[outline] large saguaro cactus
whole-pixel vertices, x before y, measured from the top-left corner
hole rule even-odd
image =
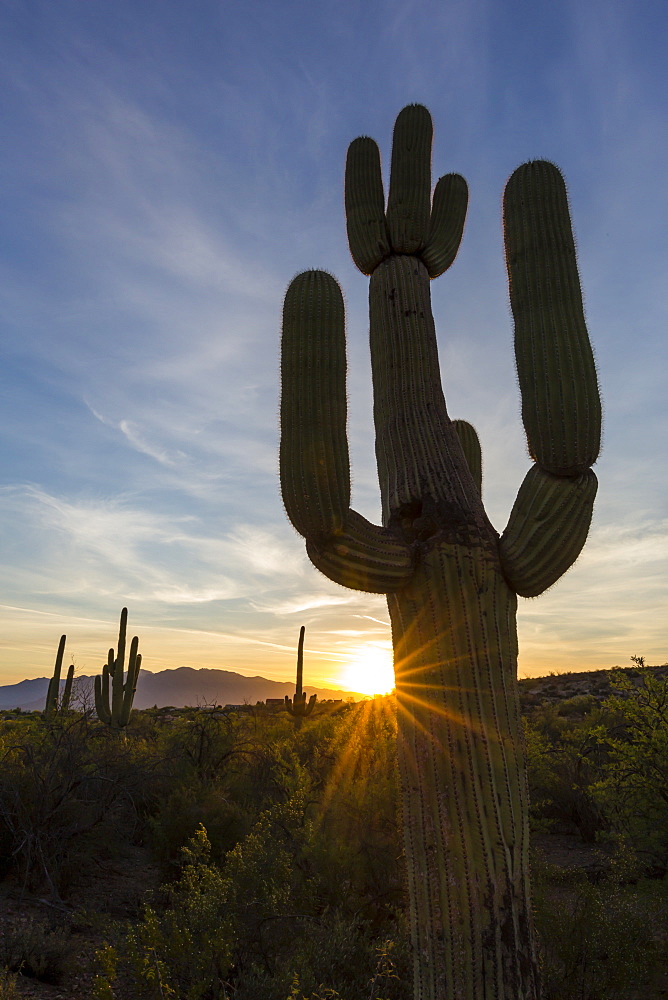
[[[394,131],[389,197],[385,207],[378,148],[368,137],[355,140],[348,151],[345,196],[349,243],[356,265],[370,277],[370,328],[377,458],[384,525],[376,526],[351,509],[346,414],[344,307],[340,289],[331,276],[315,270],[297,276],[287,292],[283,320],[280,472],[284,502],[292,524],[304,536],[310,559],[327,577],[347,587],[387,594],[393,637],[399,728],[399,762],[415,979],[415,1000],[536,1000],[539,990],[529,895],[527,781],[516,680],[516,595],[535,596],[554,583],[578,556],[588,533],[596,487],[592,470],[600,439],[600,408],[596,375],[584,320],[565,186],[557,169],[547,162],[529,162],[513,173],[504,193],[504,225],[523,419],[534,464],[521,487],[505,531],[500,538],[485,515],[480,492],[480,448],[472,426],[448,417],[441,382],[428,283],[452,265],[461,239],[467,204],[467,184],[456,174],[440,178],[431,197],[431,120],[426,108],[411,105],[400,113]]]

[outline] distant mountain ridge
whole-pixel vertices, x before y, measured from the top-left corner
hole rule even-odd
[[[222,669],[199,669],[184,666],[152,673],[145,671],[140,672],[134,703],[136,709],[171,706],[177,708],[210,704],[251,704],[271,698],[293,697],[295,689],[295,681],[274,681],[259,676],[249,677]],[[43,709],[50,677],[23,680],[17,684],[0,686],[0,710],[20,709],[27,711]],[[309,696],[315,692],[319,700],[362,699],[366,696],[357,692],[317,687],[307,684],[304,688]],[[92,704],[93,677],[83,675],[75,678],[76,689]]]

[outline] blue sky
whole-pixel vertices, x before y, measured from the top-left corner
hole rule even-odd
[[[306,671],[312,681],[361,688],[373,657],[388,657],[390,628],[383,598],[345,591],[317,574],[283,512],[277,477],[279,328],[283,294],[294,274],[312,267],[326,268],[341,281],[348,308],[350,436],[354,507],[379,521],[367,339],[367,281],[352,265],[345,236],[343,172],[347,144],[360,133],[376,137],[387,165],[394,117],[407,102],[424,102],[435,120],[434,176],[457,170],[470,184],[470,209],[462,247],[452,270],[431,285],[449,414],[474,422],[483,443],[486,509],[501,531],[529,463],[521,427],[502,245],[500,200],[506,179],[519,162],[540,156],[560,164],[568,183],[589,327],[599,366],[605,417],[599,493],[589,543],[577,564],[548,594],[520,605],[520,676],[625,664],[634,653],[653,663],[668,661],[665,615],[668,569],[666,356],[667,74],[668,12],[663,1],[571,2],[380,0],[214,2],[210,0],[5,0],[0,7],[2,160],[0,435],[0,684],[50,673],[59,636],[68,633],[68,653],[83,672],[98,670],[111,643],[121,606],[127,604],[150,671],[183,665],[221,667],[278,678],[292,676],[299,625],[306,624]]]

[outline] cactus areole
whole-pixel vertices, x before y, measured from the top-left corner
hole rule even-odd
[[[428,283],[452,265],[462,236],[467,202],[467,183],[454,173],[441,178],[431,194],[431,119],[425,107],[409,106],[400,113],[394,131],[389,197],[385,203],[377,144],[365,137],[352,142],[347,156],[345,197],[349,245],[356,265],[370,277],[370,328],[377,458],[384,525],[376,526],[351,509],[346,417],[344,308],[340,288],[329,274],[312,270],[296,277],[286,295],[283,326],[280,471],[283,497],[290,521],[304,537],[311,562],[330,579],[350,588],[387,594],[393,638],[398,716],[398,749],[416,1000],[536,1000],[540,991],[529,892],[527,780],[517,686],[516,595],[536,596],[552,585],[578,556],[588,533],[597,483],[590,467],[597,457],[600,435],[600,407],[596,374],[584,319],[565,185],[557,168],[541,160],[523,165],[509,179],[504,196],[504,229],[523,417],[533,464],[521,486],[505,532],[499,537],[486,516],[480,493],[480,447],[472,426],[448,417],[441,381]]]

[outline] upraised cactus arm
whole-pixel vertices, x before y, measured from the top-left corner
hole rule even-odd
[[[509,179],[504,196],[504,226],[511,306],[515,322],[515,354],[522,399],[522,414],[529,450],[536,463],[524,480],[500,543],[501,562],[508,581],[518,594],[527,597],[537,596],[559,579],[579,555],[588,534],[598,482],[590,467],[597,459],[600,446],[601,408],[594,360],[585,322],[565,185],[558,168],[546,161],[535,161],[519,167]]]
[[[399,731],[399,762],[417,1000],[537,1000],[539,989],[529,895],[527,783],[517,685],[516,594],[533,596],[552,584],[576,558],[586,538],[597,483],[589,467],[599,450],[600,414],[596,377],[584,322],[565,190],[557,169],[541,162],[520,167],[507,186],[504,221],[523,415],[534,466],[525,478],[501,541],[489,522],[482,505],[480,444],[471,425],[448,417],[441,380],[428,283],[452,264],[462,235],[467,197],[465,181],[454,173],[441,178],[430,198],[431,119],[426,109],[413,105],[400,113],[394,131],[389,198],[385,208],[378,147],[368,137],[353,141],[347,157],[345,205],[351,254],[361,271],[370,275],[370,327],[377,457],[384,527],[375,526],[351,510],[345,400],[345,345],[343,301],[333,277],[318,271],[296,277],[286,296],[282,347],[281,481],[288,517],[303,536],[312,562],[331,579],[351,588],[387,593],[393,636]]]
[[[346,361],[343,301],[339,287],[328,273],[312,270],[296,277],[287,292],[283,313],[280,471],[282,492],[287,514],[295,528],[308,540],[310,556],[326,575],[345,586],[385,593],[402,585],[412,572],[411,549],[396,535],[372,524],[350,509],[350,475],[346,426]]]

